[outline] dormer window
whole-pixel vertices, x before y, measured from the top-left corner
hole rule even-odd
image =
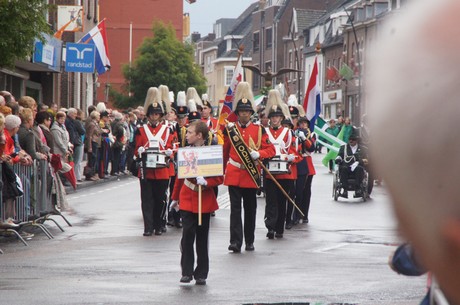
[[[226,50],[227,52],[233,49],[237,49],[241,40],[243,37],[240,35],[228,35],[224,37],[224,39],[226,42]]]

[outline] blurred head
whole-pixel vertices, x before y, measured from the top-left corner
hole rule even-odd
[[[67,116],[71,118],[72,119],[76,119],[77,115],[77,109],[73,108],[69,108],[67,112]]]
[[[201,121],[194,121],[187,127],[186,138],[187,142],[191,145],[197,146],[201,146],[204,144],[209,132],[206,123]]]
[[[32,110],[28,108],[21,108],[19,112],[19,116],[21,120],[21,123],[28,128],[32,127],[33,125],[33,121],[34,119]]]
[[[457,32],[460,1],[436,0],[421,0],[408,3],[408,7],[381,31],[379,45],[374,47],[376,53],[369,65],[370,99],[371,110],[369,123],[373,134],[372,159],[389,187],[402,234],[412,243],[423,264],[435,274],[443,290],[453,303],[460,304],[460,223],[460,189],[457,184],[460,179],[460,143],[451,131],[460,114],[458,94],[460,70],[452,68],[460,65],[460,58],[458,54],[460,39],[452,39]],[[383,68],[388,62],[392,62],[391,69]],[[429,118],[429,126],[419,118]],[[399,52],[393,51],[396,46]]]
[[[10,135],[13,136],[16,134],[21,124],[21,120],[18,116],[14,115],[9,115],[5,117],[5,129],[7,129]]]
[[[63,124],[65,123],[66,115],[66,113],[62,111],[58,111],[56,115],[56,122],[57,122],[62,125]]]

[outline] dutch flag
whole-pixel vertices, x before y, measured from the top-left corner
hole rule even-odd
[[[97,73],[100,75],[104,73],[110,69],[110,63],[108,51],[108,44],[107,40],[105,23],[105,19],[92,29],[84,36],[80,40],[80,42],[85,43],[91,44],[95,45],[96,51],[95,65]]]
[[[314,131],[315,122],[317,118],[321,112],[321,93],[319,83],[319,76],[318,72],[317,57],[315,60],[311,76],[308,85],[304,100],[303,106],[305,110],[307,119],[311,122],[309,127],[312,132]]]

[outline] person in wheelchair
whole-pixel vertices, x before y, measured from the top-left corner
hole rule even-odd
[[[361,185],[365,175],[365,167],[368,163],[367,150],[365,146],[359,144],[358,130],[354,129],[351,135],[350,135],[348,143],[340,147],[338,155],[334,162],[339,165],[339,179],[343,190],[342,196],[348,199],[348,190],[353,189],[355,190],[355,197],[363,197],[363,191]],[[350,188],[349,181],[350,178],[354,178],[355,183],[354,188]]]

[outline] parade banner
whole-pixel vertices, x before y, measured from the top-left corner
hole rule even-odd
[[[188,147],[179,148],[177,154],[178,176],[179,179],[191,178],[195,178],[199,176],[207,177],[222,176],[223,174],[223,145],[210,145],[212,146]]]

